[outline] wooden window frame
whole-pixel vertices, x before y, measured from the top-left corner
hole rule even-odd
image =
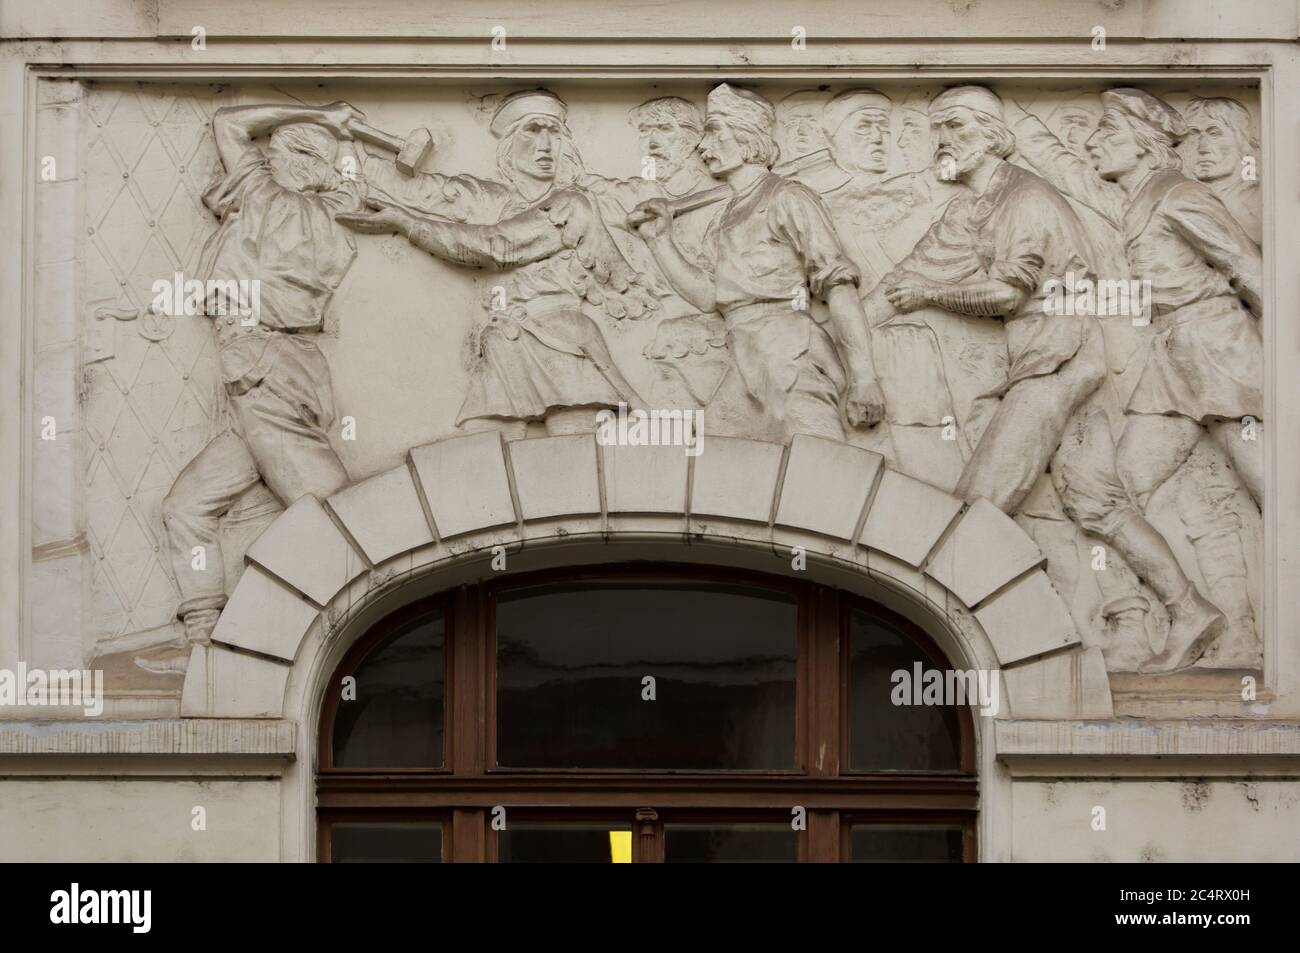
[[[685,818],[723,822],[779,818],[788,824],[793,805],[807,809],[807,832],[799,838],[799,861],[847,860],[850,824],[870,820],[963,824],[963,859],[976,860],[975,820],[978,803],[973,717],[969,706],[958,709],[961,746],[959,771],[848,771],[849,629],[853,608],[862,608],[898,626],[938,668],[951,664],[920,627],[875,602],[814,583],[746,571],[661,563],[629,563],[509,575],[421,599],[383,618],[349,650],[331,678],[320,713],[317,780],[318,860],[328,862],[330,826],[344,819],[440,818],[443,822],[443,858],[452,862],[496,860],[498,844],[489,813],[497,804],[507,806],[508,818],[568,821],[595,819],[633,825],[633,862],[656,862],[662,858],[664,824]],[[506,768],[495,765],[495,605],[499,594],[526,588],[583,582],[712,584],[776,590],[793,596],[797,606],[794,769],[671,770],[614,768]],[[442,768],[337,768],[332,763],[333,722],[341,697],[336,685],[403,622],[436,606],[444,610],[444,748]]]

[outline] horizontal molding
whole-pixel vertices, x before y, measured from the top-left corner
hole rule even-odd
[[[9,758],[20,756],[139,756],[172,755],[177,756],[258,757],[291,760],[296,756],[296,726],[294,722],[276,719],[223,719],[190,718],[182,719],[127,721],[72,720],[55,722],[41,721],[0,721],[0,772],[4,771]]]
[[[1122,777],[1145,778],[1196,776],[1251,776],[1300,777],[1300,723],[1252,721],[1049,721],[1007,720],[994,723],[995,757],[1017,777]]]

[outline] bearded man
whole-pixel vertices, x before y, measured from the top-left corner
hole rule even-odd
[[[1106,375],[1103,336],[1095,317],[1055,315],[1045,302],[1053,286],[1068,274],[1093,275],[1094,252],[1086,229],[1064,197],[1045,180],[1006,161],[1016,143],[1004,120],[1001,100],[987,88],[966,85],[944,91],[929,106],[937,162],[950,168],[972,194],[954,199],[914,250],[869,297],[866,308],[874,323],[927,306],[1003,321],[1011,364],[996,407],[960,477],[955,492],[966,501],[983,498],[1014,514],[1048,466],[1067,513],[1082,527],[1106,540],[1165,602],[1172,620],[1164,654],[1149,663],[1151,670],[1172,670],[1192,665],[1224,625],[1224,616],[1194,588],[1166,541],[1137,508],[1117,475],[1109,426],[1101,410],[1089,405]]]

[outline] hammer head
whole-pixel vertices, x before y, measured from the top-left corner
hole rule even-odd
[[[433,148],[433,138],[427,127],[415,130],[407,137],[395,159],[395,166],[406,175],[413,175],[423,161],[431,152]]]

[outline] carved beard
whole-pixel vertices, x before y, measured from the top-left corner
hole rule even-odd
[[[942,169],[945,155],[951,157],[956,178],[960,179],[977,166],[979,158],[983,153],[982,144],[963,145],[959,143],[950,143],[935,148],[935,164],[937,168]]]

